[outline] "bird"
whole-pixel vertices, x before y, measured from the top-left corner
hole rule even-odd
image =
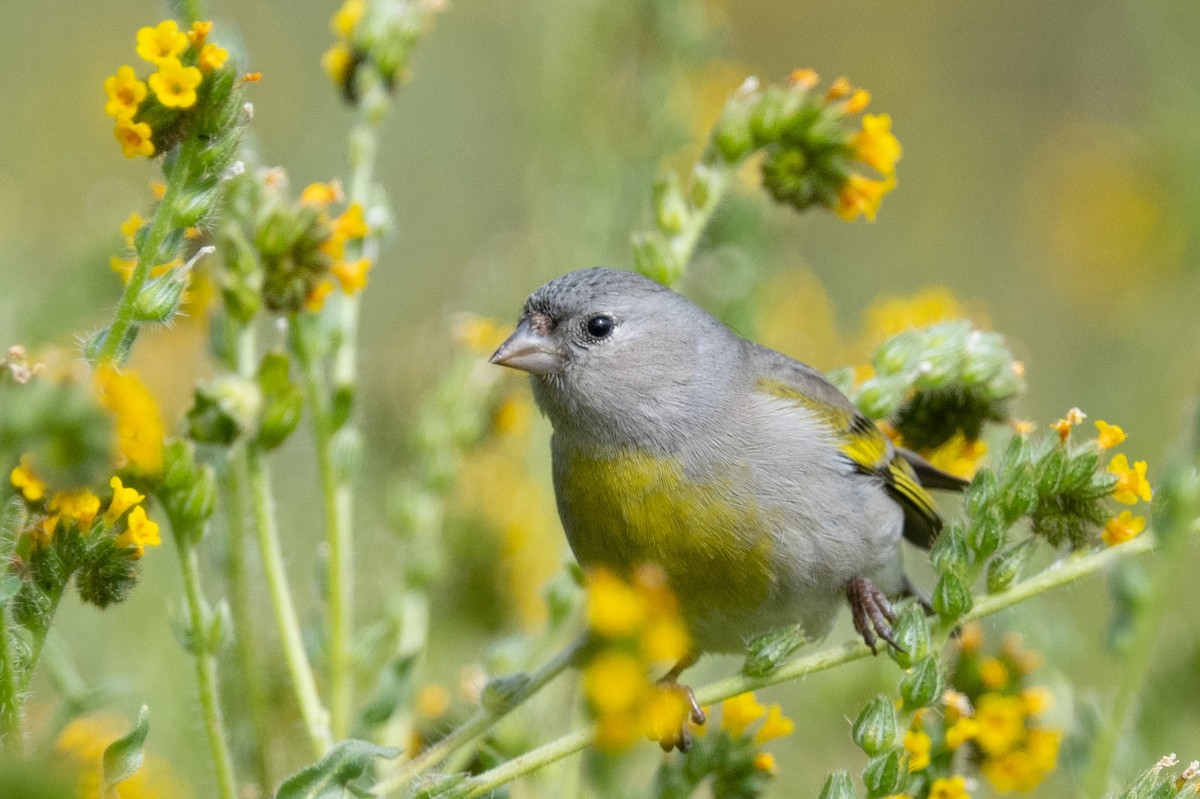
[[[569,272],[544,284],[528,297],[514,331],[492,355],[489,362],[529,373],[536,405],[551,423],[552,474],[558,512],[572,552],[582,567],[629,571],[644,563],[655,563],[666,576],[697,650],[662,678],[670,684],[702,653],[743,652],[748,642],[774,629],[799,623],[809,638],[826,636],[844,602],[849,603],[855,629],[872,651],[880,638],[899,649],[891,625],[897,620],[888,596],[919,595],[903,573],[901,538],[928,549],[944,523],[928,488],[960,489],[966,483],[893,443],[816,369],[743,337],[679,293],[635,272],[598,267]],[[695,719],[704,717],[687,688]]]

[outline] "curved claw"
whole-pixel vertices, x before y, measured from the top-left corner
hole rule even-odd
[[[904,651],[896,641],[891,625],[897,618],[886,596],[867,577],[855,576],[847,583],[846,590],[851,609],[855,629],[862,637],[865,644],[870,647],[873,653],[877,653],[876,645],[877,637],[881,638],[898,651]]]
[[[692,737],[687,725],[687,719],[698,726],[706,723],[706,716],[695,697],[693,690],[688,686],[679,683],[677,678],[682,669],[677,665],[673,670],[657,682],[657,688],[664,690],[674,691],[681,694],[688,708],[688,716],[682,720],[677,729],[672,730],[659,739],[659,744],[664,752],[670,752],[673,748],[685,753],[690,749],[692,742]]]

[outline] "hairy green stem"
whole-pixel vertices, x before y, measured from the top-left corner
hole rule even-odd
[[[1045,592],[1096,573],[1120,557],[1148,552],[1155,546],[1151,535],[1147,534],[1115,547],[1063,559],[1035,576],[1016,584],[1006,591],[981,598],[959,622],[964,622],[993,614]],[[871,656],[871,650],[861,641],[855,640],[785,663],[769,675],[758,677],[735,675],[705,686],[694,693],[698,701],[705,706],[744,693],[796,679]],[[482,796],[502,785],[584,749],[595,740],[595,730],[589,728],[574,731],[470,779],[460,796],[466,799]]]
[[[694,212],[685,220],[683,228],[669,239],[671,252],[680,267],[680,277],[693,255],[702,234],[729,186],[734,174],[742,162],[730,163],[717,158],[706,158],[705,165],[709,167],[707,189],[701,203],[694,208]]]
[[[21,706],[17,689],[17,679],[10,638],[7,602],[0,603],[0,752],[9,752],[19,756],[23,753],[24,737],[21,720]]]
[[[537,693],[555,677],[570,667],[588,640],[586,636],[580,636],[531,674],[526,681],[501,704],[488,707],[482,706],[473,717],[429,748],[419,754],[376,785],[374,789],[378,794],[385,796],[402,790],[415,778],[434,767],[455,751],[477,740],[509,713]]]
[[[216,659],[213,650],[216,643],[210,640],[208,614],[201,591],[198,561],[195,547],[187,541],[187,532],[176,536],[177,550],[184,585],[191,639],[191,646],[196,674],[199,698],[205,729],[214,763],[218,795],[222,799],[237,799],[237,786],[219,701]]]
[[[32,639],[29,657],[20,676],[17,691],[18,697],[22,697],[29,690],[44,648],[49,631],[63,593],[69,580],[65,580],[48,593],[49,605],[46,611],[39,615],[39,624],[30,628]]]
[[[247,444],[245,455],[257,535],[265,576],[278,630],[304,725],[316,757],[322,757],[333,745],[327,712],[321,703],[312,669],[304,649],[299,621],[285,574],[267,468],[259,448],[253,444]]]
[[[221,477],[221,495],[226,498],[227,548],[226,573],[234,636],[235,652],[240,679],[245,691],[246,711],[254,734],[253,759],[259,785],[266,789],[273,783],[266,752],[273,737],[266,691],[261,671],[255,656],[255,636],[246,559],[248,539],[244,515],[247,507],[243,487],[248,478],[243,453],[236,452]]]

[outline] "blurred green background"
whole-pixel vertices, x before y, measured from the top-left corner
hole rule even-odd
[[[649,223],[649,187],[661,168],[688,164],[726,95],[748,74],[775,80],[804,65],[871,90],[873,112],[888,111],[904,148],[897,191],[886,199],[877,222],[848,224],[821,212],[798,217],[746,183],[723,207],[683,289],[750,335],[776,330],[775,344],[824,369],[855,359],[863,311],[878,298],[945,286],[981,321],[1006,334],[1028,367],[1029,391],[1019,415],[1046,424],[1074,405],[1126,428],[1130,456],[1150,459],[1151,480],[1177,450],[1200,380],[1200,155],[1200,10],[1193,0],[977,4],[733,2],[690,5],[642,0],[461,0],[451,3],[423,44],[383,135],[379,176],[394,206],[396,231],[364,296],[362,425],[371,444],[360,506],[360,619],[369,620],[400,570],[383,508],[415,407],[451,357],[449,318],[462,310],[513,320],[525,296],[545,279],[588,265],[630,266],[629,233]],[[107,262],[121,245],[117,227],[131,211],[146,211],[157,165],[122,159],[103,111],[102,78],[133,59],[134,30],[166,15],[158,3],[8,3],[0,56],[0,343],[66,347],[104,322],[121,289]],[[295,188],[346,173],[346,132],[351,120],[319,66],[333,3],[245,1],[209,4],[218,30],[238,32],[248,68],[265,76],[249,93],[254,103],[253,142],[263,163],[285,167]],[[205,793],[189,661],[167,632],[178,607],[177,574],[168,552],[151,552],[143,562],[144,584],[127,603],[103,613],[64,602],[60,629],[88,683],[115,682],[117,705],[131,718],[144,700],[152,707],[152,745]],[[894,684],[893,666],[865,662],[770,692],[798,722],[798,732],[776,746],[782,771],[776,795],[815,795],[829,767],[862,768],[848,725],[867,697]],[[1043,675],[1060,693],[1059,722],[1070,723],[1069,698],[1104,707],[1122,663],[1105,651],[1106,585],[1095,580],[1023,605],[992,624],[1021,631],[1049,663]],[[1124,740],[1121,769],[1129,775],[1172,750],[1186,760],[1200,754],[1200,588],[1177,585],[1178,600],[1162,632],[1136,728]],[[430,675],[452,685],[455,665],[478,660],[485,642],[522,624],[519,612],[470,616],[505,588],[476,585],[460,576],[435,597]],[[310,445],[291,441],[276,474],[293,585],[311,603],[317,567]],[[140,340],[134,362],[175,415],[206,366],[201,326],[191,321]],[[531,480],[545,496],[550,484],[545,457],[534,454]],[[737,666],[715,659],[697,669],[696,683]],[[1041,796],[1065,795],[1062,781],[1049,783]],[[547,431],[538,425],[531,438],[541,454]],[[566,549],[542,555],[557,565]]]

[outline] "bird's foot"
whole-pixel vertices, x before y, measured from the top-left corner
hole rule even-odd
[[[881,638],[898,651],[903,651],[895,639],[891,624],[896,622],[897,618],[886,596],[866,577],[855,576],[847,583],[846,590],[851,609],[854,626],[866,645],[875,653],[877,637]]]
[[[677,707],[679,711],[669,722],[654,726],[651,731],[652,737],[656,739],[664,752],[670,752],[673,748],[685,753],[691,748],[692,738],[687,722],[702,726],[706,720],[706,716],[690,687],[679,683],[675,673],[670,673],[657,682],[656,689],[666,693],[675,700],[667,704],[672,707]]]

